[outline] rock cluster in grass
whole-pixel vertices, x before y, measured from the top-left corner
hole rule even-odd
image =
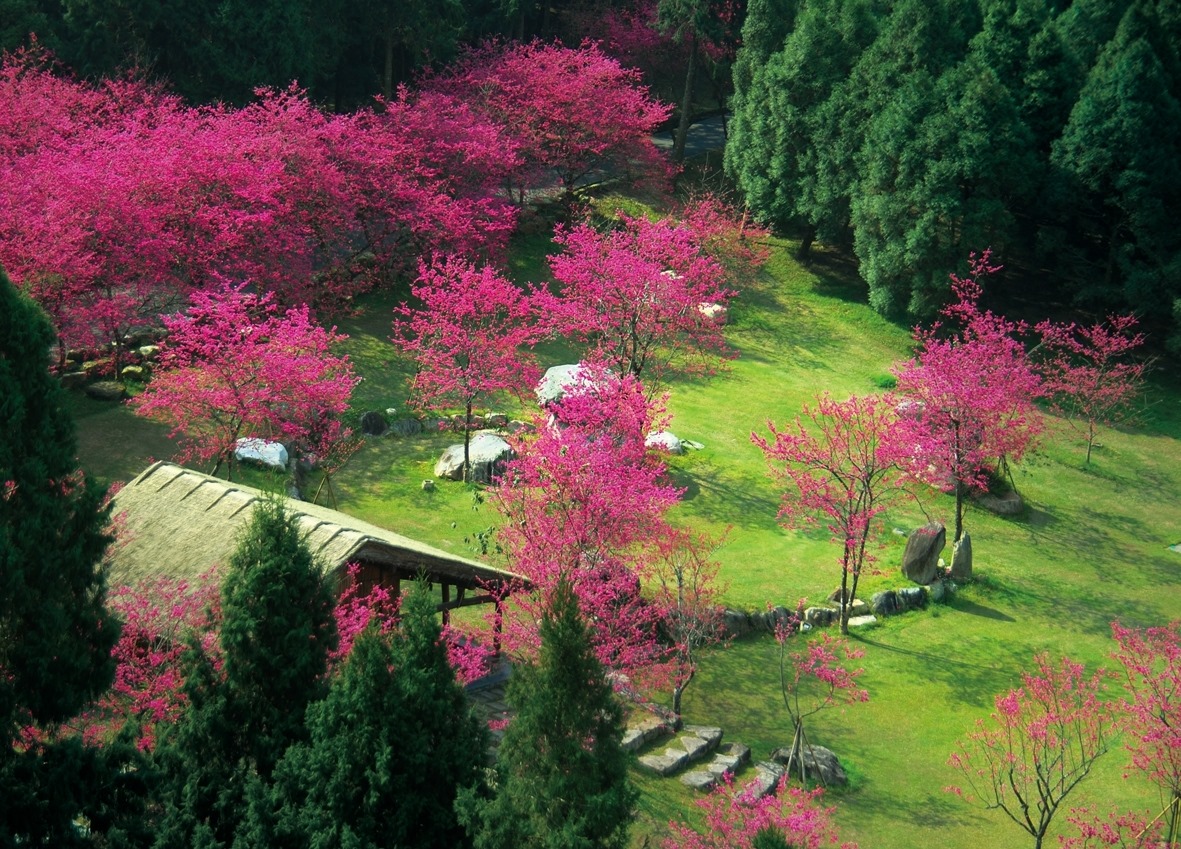
[[[690,764],[703,759],[715,750],[721,742],[723,732],[721,728],[700,726],[685,726],[680,734],[663,751],[651,753],[638,758],[638,764],[660,776],[670,776]]]
[[[906,587],[895,590],[887,590],[876,593],[872,596],[870,604],[874,614],[878,616],[887,616],[925,607],[933,592],[925,587]],[[939,589],[941,594],[943,588],[939,582]],[[937,584],[933,583],[932,588]]]
[[[774,633],[778,627],[788,625],[797,614],[784,607],[780,606],[761,611],[746,611],[735,609],[727,609],[723,611],[722,627],[726,637],[735,638],[755,633]]]

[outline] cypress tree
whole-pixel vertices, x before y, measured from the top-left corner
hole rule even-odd
[[[77,470],[73,424],[63,408],[62,390],[47,371],[47,354],[55,339],[49,321],[37,306],[20,294],[0,269],[0,461],[0,732],[0,844],[62,845],[74,831],[70,822],[84,806],[78,774],[88,761],[74,744],[50,744],[43,749],[16,747],[18,735],[24,726],[50,727],[69,718],[110,685],[114,671],[111,650],[119,634],[119,623],[105,607],[106,581],[100,562],[109,540],[103,490]]]
[[[485,758],[487,738],[450,666],[431,595],[426,583],[418,583],[402,601],[400,629],[385,636],[373,624],[358,638],[325,700],[307,707],[308,742],[294,745],[276,768],[270,814],[256,812],[253,832],[245,845],[371,849],[451,849],[469,844],[453,813],[458,788],[477,784]]]
[[[162,849],[185,846],[229,846],[247,812],[247,787],[255,779],[267,782],[280,758],[293,743],[306,739],[304,716],[307,705],[325,695],[327,655],[336,645],[333,588],[307,546],[296,520],[277,500],[266,499],[257,505],[232,557],[222,589],[221,665],[194,646],[187,655],[185,691],[191,703],[171,738],[161,746],[160,759],[165,775],[164,818],[155,844]]]
[[[540,625],[541,647],[538,663],[517,668],[509,687],[508,701],[516,713],[501,743],[490,795],[481,796],[471,790],[462,794],[457,805],[460,818],[474,838],[475,849],[620,849],[625,845],[637,793],[627,779],[628,755],[621,749],[622,711],[591,648],[588,633],[572,589],[564,582],[560,584]]]

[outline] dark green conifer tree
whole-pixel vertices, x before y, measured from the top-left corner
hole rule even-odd
[[[517,668],[509,687],[508,698],[516,713],[501,742],[490,795],[465,792],[457,804],[460,818],[474,838],[475,849],[620,849],[627,844],[627,834],[637,794],[627,777],[628,757],[621,747],[622,712],[594,652],[573,591],[563,582],[558,588],[540,626],[541,648],[538,663]]]
[[[220,639],[222,666],[194,647],[187,657],[185,690],[190,702],[187,712],[159,752],[164,775],[163,796],[164,813],[156,844],[160,848],[230,846],[247,811],[247,786],[255,779],[268,783],[274,768],[291,744],[307,739],[304,718],[307,705],[325,695],[327,656],[337,643],[333,590],[300,531],[297,520],[276,500],[266,499],[257,506],[229,564],[222,590],[222,621]]]
[[[1100,309],[1132,309],[1153,319],[1167,320],[1181,288],[1181,236],[1176,225],[1181,211],[1181,91],[1181,51],[1176,13],[1168,5],[1142,0],[1129,7],[1112,38],[1102,50],[1088,76],[1060,139],[1053,146],[1053,161],[1062,177],[1063,206],[1075,213],[1068,239],[1076,300]]]
[[[268,799],[256,798],[249,833],[243,835],[242,846],[374,849],[457,849],[470,844],[456,820],[454,804],[458,789],[479,783],[487,746],[486,736],[451,668],[429,588],[421,582],[402,600],[400,626],[394,634],[384,635],[373,624],[358,637],[342,670],[333,681],[326,699],[307,707],[308,742],[292,746],[276,769],[274,788]]]
[[[69,718],[110,685],[114,671],[111,650],[118,637],[119,623],[105,607],[106,581],[100,562],[110,539],[103,490],[78,471],[73,423],[63,407],[62,390],[48,372],[47,354],[55,339],[49,321],[37,306],[21,295],[0,269],[0,621],[0,845],[66,845],[76,833],[71,821],[87,806],[86,785],[81,773],[95,762],[74,740],[30,749],[16,744],[23,727],[49,728]]]

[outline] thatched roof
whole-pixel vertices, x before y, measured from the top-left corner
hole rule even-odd
[[[241,530],[264,494],[257,489],[190,470],[168,462],[155,462],[114,496],[112,513],[124,525],[123,541],[112,554],[110,584],[117,585],[158,577],[193,580],[214,566],[228,564]],[[338,511],[301,501],[287,499],[284,506],[297,517],[312,550],[327,571],[339,573],[350,561],[378,567],[394,579],[411,579],[424,572],[430,581],[472,590],[517,579],[514,574],[437,549],[389,530],[356,519]]]

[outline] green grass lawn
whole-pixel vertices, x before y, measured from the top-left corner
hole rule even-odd
[[[1068,654],[1091,665],[1104,663],[1111,648],[1110,620],[1141,627],[1181,616],[1181,555],[1167,549],[1181,540],[1181,422],[1175,386],[1154,383],[1150,410],[1139,427],[1104,431],[1089,468],[1082,438],[1052,419],[1041,449],[1015,472],[1029,510],[1019,518],[1005,520],[969,506],[964,521],[973,538],[979,580],[944,605],[894,618],[858,636],[870,702],[817,716],[810,728],[812,739],[835,750],[854,777],[850,789],[828,795],[844,837],[878,849],[1028,845],[1021,832],[1000,814],[976,808],[943,791],[958,778],[946,762],[956,740],[989,712],[993,695],[1016,684],[1035,653]],[[893,363],[910,355],[910,332],[875,315],[864,303],[864,290],[836,259],[821,253],[810,269],[791,260],[788,243],[773,239],[773,258],[759,278],[746,282],[731,312],[727,337],[740,354],[726,373],[705,381],[673,383],[669,404],[673,431],[706,447],[671,461],[672,477],[686,490],[674,520],[726,536],[718,552],[730,605],[753,608],[824,596],[838,585],[837,549],[823,532],[785,532],[776,522],[778,495],[749,434],[795,417],[803,403],[826,390],[839,397],[875,390]],[[431,494],[420,488],[449,437],[433,435],[370,440],[335,480],[340,509],[457,553],[472,554],[467,538],[494,523],[495,515],[460,484],[444,484]],[[750,638],[709,655],[685,699],[687,722],[724,726],[727,737],[750,744],[757,760],[789,741],[790,731],[778,695],[773,641]],[[171,449],[163,429],[135,418],[128,410],[81,400],[76,404],[83,464],[106,481],[129,477]],[[355,411],[405,406],[409,371],[387,342],[393,295],[366,298],[359,316],[339,321],[351,356],[365,379],[356,392]],[[921,507],[911,503],[886,516],[878,573],[863,580],[863,593],[906,585],[899,568],[903,539],[889,530],[953,517],[951,498],[930,492]],[[694,795],[674,780],[636,775],[643,794],[634,843],[661,837],[664,823],[689,811]],[[1070,802],[1144,809],[1158,801],[1144,785],[1121,777],[1125,756],[1117,748]],[[549,241],[532,235],[518,242],[509,271],[520,280],[540,279]],[[571,361],[571,349],[557,342],[541,350],[545,366]]]

